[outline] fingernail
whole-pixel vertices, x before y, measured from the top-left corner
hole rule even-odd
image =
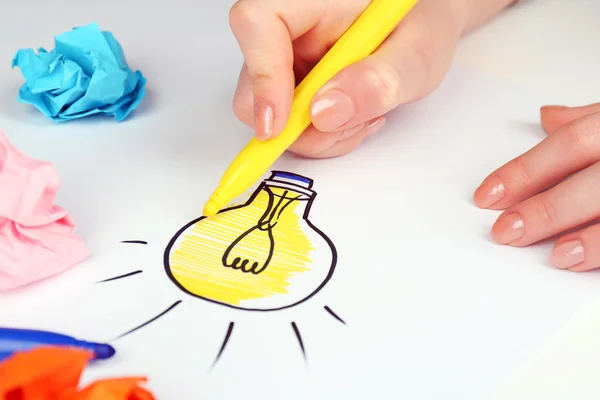
[[[558,105],[545,105],[547,106],[543,106],[542,109],[565,109],[569,108],[568,106]]]
[[[368,137],[373,135],[381,130],[381,129],[385,124],[385,118],[383,117],[379,117],[369,122],[366,129],[366,136]]]
[[[493,239],[500,244],[509,244],[523,237],[524,233],[524,222],[518,213],[510,213],[500,217],[496,222],[492,230]]]
[[[321,95],[317,95],[313,101],[311,112],[312,121],[316,128],[323,131],[333,131],[340,127],[351,119],[355,113],[354,105],[350,97],[342,91],[333,89]]]
[[[565,269],[570,268],[584,261],[584,250],[582,244],[579,240],[572,240],[560,244],[555,247],[552,252],[552,261],[555,266],[560,269]]]
[[[505,192],[505,188],[499,177],[493,176],[485,180],[475,192],[474,197],[476,203],[479,207],[484,208],[488,208],[498,202],[504,196]]]
[[[260,101],[255,104],[255,123],[254,128],[257,139],[261,140],[265,140],[270,138],[273,134],[274,116],[273,108],[268,104],[264,102]]]
[[[550,112],[550,113],[555,112],[566,110],[570,108],[570,107],[558,105],[549,105],[545,106],[542,106],[540,109],[540,113],[543,114]]]

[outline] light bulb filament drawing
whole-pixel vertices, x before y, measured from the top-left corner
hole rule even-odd
[[[169,243],[164,256],[166,272],[173,282],[185,292],[208,301],[235,308],[253,311],[272,311],[290,307],[305,301],[321,290],[333,275],[337,258],[336,249],[330,239],[309,220],[309,213],[317,193],[312,188],[313,180],[293,173],[274,171],[271,176],[263,181],[244,204],[227,208],[210,218],[201,217],[185,225]]]
[[[297,200],[302,196],[287,197],[289,191],[284,191],[282,195],[276,195],[269,187],[264,188],[269,194],[269,203],[263,215],[259,220],[257,224],[243,233],[228,247],[223,255],[222,261],[224,266],[246,273],[260,274],[268,267],[269,263],[272,258],[275,247],[275,242],[273,231],[278,222],[280,216],[293,201]],[[246,258],[245,250],[251,243],[264,242],[263,252],[257,257]],[[258,235],[263,236],[262,240],[259,238],[251,238]],[[277,203],[273,206],[276,197],[278,198]]]

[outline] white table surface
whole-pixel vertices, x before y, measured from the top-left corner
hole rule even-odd
[[[600,0],[522,0],[521,4],[500,15],[483,27],[464,38],[458,49],[457,61],[524,87],[542,95],[548,104],[581,105],[600,101],[600,53],[597,48],[600,35]],[[600,352],[600,302],[585,311],[551,342],[547,344],[544,350],[519,371],[515,371],[515,377],[498,396],[498,400],[567,399],[600,399],[600,381],[597,368]]]
[[[464,38],[458,49],[457,60],[491,74],[527,87],[545,95],[549,104],[577,105],[600,101],[600,80],[597,76],[600,66],[600,54],[597,42],[600,32],[600,2],[596,0],[522,0],[519,4],[500,15],[483,27]]]
[[[597,42],[600,35],[600,0],[522,0],[521,4],[507,11],[464,39],[458,49],[456,61],[541,94],[548,104],[577,105],[600,101],[600,79],[596,76],[600,68],[600,55]],[[596,338],[600,337],[600,303],[571,325],[555,341],[548,343],[545,351],[515,374],[513,382],[507,382],[506,391],[500,399],[585,399],[600,398],[600,386],[595,366],[600,354],[600,343]],[[1,32],[9,32],[6,25],[12,23],[18,24],[39,23],[43,13],[52,8],[52,3],[38,1],[37,15],[32,15],[30,20],[7,21],[0,16]],[[69,19],[69,10],[62,10],[61,17],[48,22],[47,32],[58,32],[65,27],[60,18]],[[42,35],[36,29],[18,39],[19,45],[26,47],[38,42]],[[79,10],[80,15],[93,16]],[[143,9],[139,15],[143,19]],[[51,44],[47,39],[44,45]]]

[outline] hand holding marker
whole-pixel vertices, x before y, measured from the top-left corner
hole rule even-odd
[[[204,207],[204,215],[208,217],[216,215],[225,205],[251,187],[294,142],[311,123],[309,108],[312,99],[319,89],[345,67],[368,56],[378,48],[416,4],[419,0],[373,0],[362,14],[296,88],[288,122],[281,134],[274,138],[263,141],[253,138],[234,160],[225,173],[218,186]]]

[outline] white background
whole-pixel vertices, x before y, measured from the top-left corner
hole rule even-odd
[[[15,2],[0,14],[0,58],[7,66],[0,70],[0,127],[25,154],[56,163],[63,185],[57,202],[71,212],[94,255],[88,262],[54,279],[0,297],[0,325],[15,325],[58,330],[92,340],[109,340],[155,315],[177,300],[184,300],[171,313],[139,331],[116,342],[117,357],[87,370],[85,380],[118,374],[147,374],[158,399],[272,399],[341,398],[486,399],[507,385],[577,315],[596,300],[600,275],[558,271],[548,264],[551,241],[522,250],[493,245],[487,233],[497,214],[476,209],[470,196],[482,179],[493,169],[536,144],[544,136],[538,124],[538,106],[547,103],[581,104],[597,100],[599,61],[596,42],[600,9],[596,1],[531,1],[516,8],[466,39],[459,50],[457,64],[439,89],[429,99],[394,112],[386,129],[349,157],[314,162],[286,156],[274,166],[314,178],[317,195],[310,219],[334,241],[340,254],[338,268],[330,284],[314,299],[288,312],[261,315],[225,309],[184,295],[165,276],[161,260],[165,245],[181,226],[200,215],[202,206],[228,164],[251,134],[231,113],[231,101],[242,57],[227,25],[228,2],[195,2],[193,7],[181,0],[150,4],[139,0],[87,4],[73,0]],[[128,120],[120,124],[106,118],[92,118],[67,124],[56,124],[15,99],[23,81],[18,70],[10,71],[10,60],[19,47],[51,47],[54,34],[94,21],[117,36],[133,69],[140,69],[148,79],[148,96]],[[208,373],[230,321],[236,324],[229,345],[213,372]],[[296,321],[303,334],[309,364],[305,365],[289,322]],[[94,281],[139,269],[145,273],[99,286]],[[347,327],[334,320],[322,308],[327,304],[348,322]],[[126,239],[147,239],[149,246],[128,246],[117,243]]]

